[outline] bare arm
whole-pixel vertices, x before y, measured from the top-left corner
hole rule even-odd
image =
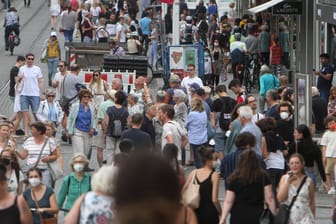
[[[226,193],[225,200],[223,204],[223,209],[221,218],[219,223],[222,224],[226,224],[226,219],[231,209],[235,199],[235,193],[233,191],[227,190]]]
[[[43,78],[39,78],[38,80],[40,92],[40,95],[44,95],[45,93],[44,79]]]
[[[277,214],[277,210],[275,204],[275,200],[274,195],[272,189],[272,185],[270,184],[266,186],[264,186],[264,197],[266,202],[268,206],[268,207],[274,216],[275,215]]]
[[[267,145],[265,137],[262,137],[262,155],[263,159],[267,158],[268,154],[269,154],[267,150]]]
[[[219,173],[215,172],[214,172],[212,176],[212,201],[217,210],[219,214],[220,217],[222,211],[221,208],[218,198],[219,190],[219,180],[220,178]]]
[[[17,156],[22,160],[25,160],[26,159],[28,155],[28,151],[25,149],[24,148],[22,152],[20,152],[17,150],[15,151]]]
[[[196,224],[198,223],[197,218],[194,212],[191,208],[188,207],[187,210],[188,215],[187,222],[189,224]]]
[[[33,224],[32,213],[31,214],[30,209],[27,203],[21,194],[17,199],[18,201],[18,206],[20,213],[20,220],[22,224]]]
[[[281,178],[280,182],[279,183],[279,187],[277,195],[278,200],[280,203],[285,201],[288,197],[288,191],[289,185],[289,181],[286,180],[287,175],[283,175]]]
[[[77,223],[78,221],[78,217],[80,213],[80,206],[83,199],[85,195],[84,193],[83,195],[78,198],[75,202],[71,209],[64,219],[64,224],[70,224]]]
[[[316,213],[315,206],[315,187],[313,181],[310,181],[309,190],[310,204],[309,202],[310,208],[315,218],[315,211]]]

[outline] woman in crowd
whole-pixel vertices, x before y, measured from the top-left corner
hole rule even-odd
[[[99,105],[103,102],[104,102],[104,97],[106,93],[109,89],[108,85],[106,81],[102,79],[101,72],[100,70],[95,70],[93,73],[93,75],[88,87],[92,94],[94,98],[93,99],[94,105],[95,103],[95,108],[98,110]]]
[[[238,112],[240,107],[245,105],[243,104],[236,104],[231,114],[231,118],[230,131],[229,129],[226,133],[227,138],[225,144],[224,151],[225,149],[224,154],[227,154],[236,150],[235,141],[236,138],[239,134],[242,128],[242,125],[239,119],[239,114]]]
[[[231,214],[230,221],[231,224],[240,224],[244,223],[255,224],[260,224],[259,220],[264,207],[264,201],[266,202],[268,207],[274,216],[277,212],[276,209],[274,196],[272,190],[272,186],[267,173],[262,168],[255,152],[251,150],[246,150],[240,155],[237,167],[228,180],[228,187],[226,191],[225,200],[223,206],[223,212],[219,224],[225,224],[229,213]]]
[[[32,137],[30,137],[25,141],[23,145],[23,149],[21,152],[15,151],[18,157],[23,160],[26,160],[26,165],[29,167],[35,167],[39,169],[42,174],[41,177],[43,184],[51,186],[51,176],[48,167],[48,162],[55,161],[57,158],[56,146],[54,141],[49,140],[47,136],[45,136],[46,129],[45,125],[41,122],[36,122],[31,125],[31,131]]]
[[[105,43],[109,42],[109,34],[107,30],[105,28],[106,20],[103,16],[102,18],[99,18],[99,22],[98,26],[96,30],[96,40],[100,43]]]
[[[91,146],[91,141],[94,134],[95,129],[96,125],[95,118],[95,110],[94,106],[90,103],[92,96],[90,91],[86,89],[81,89],[78,94],[79,100],[80,101],[73,104],[71,108],[67,123],[67,129],[68,133],[71,137],[73,149],[73,153],[79,152],[83,153],[87,155]]]
[[[259,127],[263,134],[262,141],[262,156],[265,162],[267,171],[269,173],[270,179],[274,192],[276,192],[277,187],[281,178],[285,171],[285,161],[284,154],[287,154],[288,147],[284,144],[284,140],[280,137],[278,133],[275,132],[276,125],[276,121],[272,117],[268,117],[260,120],[255,124]]]
[[[162,153],[163,157],[172,167],[176,172],[177,175],[179,179],[181,188],[182,188],[185,182],[185,180],[184,167],[178,163],[178,158],[177,160],[178,153],[178,149],[176,145],[167,143],[163,148]]]
[[[336,86],[332,86],[330,90],[330,93],[328,105],[328,116],[333,115],[336,111]]]
[[[71,5],[69,5],[66,10],[64,10],[61,14],[61,28],[62,26],[65,42],[72,42],[73,40],[73,35],[77,19],[77,15],[76,11],[72,10],[72,9]]]
[[[57,126],[61,123],[63,119],[64,113],[58,101],[55,100],[56,93],[55,90],[51,89],[47,91],[47,99],[44,100],[40,102],[40,105],[38,111],[36,115],[39,121],[45,122],[48,121],[52,122]]]
[[[8,147],[7,146],[0,154],[0,159],[3,164],[6,164],[6,170],[7,168],[6,175],[8,187],[8,191],[16,194],[19,195],[22,193],[23,189],[23,185],[24,177],[19,164],[15,151]]]
[[[305,164],[303,157],[299,154],[296,153],[291,155],[289,161],[290,173],[283,175],[280,181],[278,193],[277,197],[279,202],[285,202],[289,204],[292,200],[296,194],[297,197],[290,211],[289,224],[302,223],[307,223],[311,224],[315,223],[314,221],[315,209],[315,189],[313,181],[310,177],[305,178],[304,168]],[[304,183],[298,195],[297,195],[297,189],[304,180]]]
[[[37,168],[31,168],[27,174],[28,180],[31,187],[26,190],[23,195],[29,206],[33,216],[33,220],[34,224],[41,224],[41,218],[44,219],[52,218],[58,213],[58,209],[55,194],[52,188],[49,187],[42,183],[42,172]]]
[[[207,135],[207,116],[201,100],[197,98],[194,98],[191,103],[191,110],[188,115],[185,124],[185,128],[187,129],[189,142],[194,155],[194,159],[196,168],[201,168],[202,166],[202,162],[198,154],[198,148],[203,145],[207,143],[208,140]]]
[[[16,144],[10,138],[10,125],[7,123],[1,123],[0,126],[0,153],[4,148],[9,147],[13,150],[16,148]]]
[[[186,119],[188,114],[188,110],[187,106],[185,102],[187,98],[187,96],[183,90],[179,89],[175,89],[173,93],[173,101],[175,102],[174,109],[175,113],[174,120],[180,124],[182,128],[183,127],[184,127]]]
[[[6,172],[7,174],[6,166],[0,162],[0,215],[2,224],[14,224],[18,223],[25,224],[33,224],[32,216],[29,210],[27,203],[22,195],[17,196],[16,193],[8,191],[7,181]]]
[[[326,176],[325,171],[322,160],[322,153],[320,149],[317,144],[313,141],[311,133],[309,127],[301,123],[294,131],[294,135],[295,141],[289,147],[289,156],[295,153],[299,153],[303,157],[305,162],[305,166],[304,168],[306,175],[310,177],[313,180],[315,188],[317,183],[316,175],[314,171],[314,162],[316,162],[321,178],[323,181],[323,185],[325,189],[330,189],[326,182]]]
[[[115,188],[118,172],[118,168],[111,166],[102,166],[93,176],[91,185],[92,187],[92,191],[81,195],[75,202],[67,216],[65,217],[64,222],[65,224],[82,223],[96,223],[97,219],[103,220],[107,223],[115,223],[115,212],[114,210],[115,206],[114,202]]]
[[[212,52],[212,56],[214,61],[215,67],[213,84],[216,86],[218,86],[220,78],[221,72],[223,71],[224,63],[224,50],[220,47],[219,40],[215,38]]]
[[[65,209],[70,210],[75,202],[76,199],[80,197],[82,194],[87,192],[91,190],[90,183],[90,175],[85,171],[88,167],[89,161],[85,155],[81,153],[76,153],[71,159],[70,167],[72,171],[69,176],[65,177],[63,180],[61,188],[58,194],[57,200],[59,208],[63,208],[64,200],[66,199]]]
[[[219,220],[219,217],[221,213],[221,209],[220,204],[218,199],[219,185],[219,173],[215,172],[214,170],[217,159],[215,150],[211,147],[201,146],[198,151],[200,158],[202,161],[203,166],[198,169],[194,170],[190,173],[185,185],[182,190],[182,194],[186,190],[188,186],[191,182],[194,176],[197,182],[200,186],[199,192],[200,196],[200,202],[199,206],[195,211],[197,218],[199,224],[218,224]]]
[[[259,104],[260,108],[260,112],[261,110],[263,112],[265,108],[266,94],[268,90],[273,89],[277,89],[279,86],[279,79],[273,74],[272,73],[271,69],[266,65],[262,65],[260,69],[260,76],[259,80],[260,84],[260,95],[261,95]]]
[[[117,219],[120,224],[134,223],[141,224],[151,224],[164,223],[169,224],[173,223],[180,224],[196,224],[197,220],[192,209],[181,204],[181,194],[179,181],[174,170],[171,165],[158,156],[151,154],[138,154],[134,156],[130,156],[127,162],[121,165],[119,175],[123,177],[117,179],[115,195],[117,212]],[[146,170],[139,180],[139,169]]]

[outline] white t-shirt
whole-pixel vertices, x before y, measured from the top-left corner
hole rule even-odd
[[[332,131],[328,130],[323,134],[320,145],[325,146],[326,146],[326,157],[332,158],[336,158],[336,131]]]
[[[126,43],[126,35],[125,30],[126,30],[123,24],[118,23],[116,29],[117,31],[117,35],[120,31],[120,38],[119,42],[122,43]]]
[[[95,7],[96,8],[92,7],[90,9],[90,13],[93,15],[91,16],[98,17],[100,12],[101,12],[101,8],[99,6]]]
[[[56,81],[59,81],[58,87],[56,89],[56,93],[55,100],[60,100],[60,95],[61,95],[60,93],[61,83],[65,75],[62,75],[61,72],[57,72],[54,77],[53,82],[54,83],[56,83]]]
[[[12,170],[11,174],[7,179],[8,187],[8,191],[11,192],[15,193],[15,194],[17,193],[18,185],[16,174],[15,170]],[[22,172],[20,170],[19,173],[19,182],[22,182],[24,180],[24,176]]]
[[[266,159],[264,160],[266,165],[266,169],[272,169],[270,168],[277,169],[284,169],[285,160],[282,152],[280,151],[282,150],[278,150],[275,152],[270,152]]]
[[[260,120],[266,117],[261,113],[258,112],[252,116],[252,122],[255,123]]]
[[[191,93],[189,89],[190,89],[190,85],[194,83],[196,83],[202,88],[203,88],[203,84],[202,80],[198,77],[194,76],[196,77],[190,78],[189,76],[185,76],[187,77],[184,77],[181,83],[181,86],[185,88],[187,90],[189,103],[191,102]]]
[[[25,65],[20,68],[19,75],[23,77],[23,89],[21,93],[21,95],[30,96],[40,96],[39,81],[40,78],[43,78],[43,75],[41,71],[40,67],[33,65],[32,67],[28,67]]]

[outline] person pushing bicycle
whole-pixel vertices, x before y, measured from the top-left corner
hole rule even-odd
[[[16,8],[15,7],[10,7],[5,15],[4,25],[5,31],[5,37],[4,35],[5,43],[5,48],[7,52],[9,49],[9,36],[13,30],[18,38],[20,32],[19,29],[20,26],[19,21],[19,16]]]

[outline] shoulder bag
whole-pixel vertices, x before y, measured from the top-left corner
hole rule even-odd
[[[38,213],[40,220],[40,224],[57,224],[58,222],[56,217],[55,216],[50,218],[43,218],[41,213],[36,211]],[[36,209],[39,209],[40,207],[37,200],[36,201],[36,197],[33,189],[31,189],[32,194],[34,203],[35,203]]]
[[[57,160],[56,158],[56,160],[48,162],[47,164],[52,178],[53,180],[54,181],[55,181],[61,178],[62,176],[63,178],[63,173],[60,167],[59,168],[59,164]],[[49,139],[46,140],[49,142]],[[50,153],[51,155],[51,150]],[[49,148],[50,150],[50,147]]]
[[[196,169],[191,180],[191,181],[187,187],[182,196],[183,204],[192,208],[195,209],[199,207],[200,199],[200,192],[199,194],[200,185],[197,183],[196,178]]]
[[[298,189],[297,190],[296,194],[292,199],[290,204],[288,205],[284,203],[280,204],[279,208],[279,212],[277,216],[274,216],[274,224],[288,224],[288,222],[290,215],[290,211],[292,207],[293,206],[296,199],[299,194],[299,193],[307,178],[307,176],[305,176],[302,181]]]

